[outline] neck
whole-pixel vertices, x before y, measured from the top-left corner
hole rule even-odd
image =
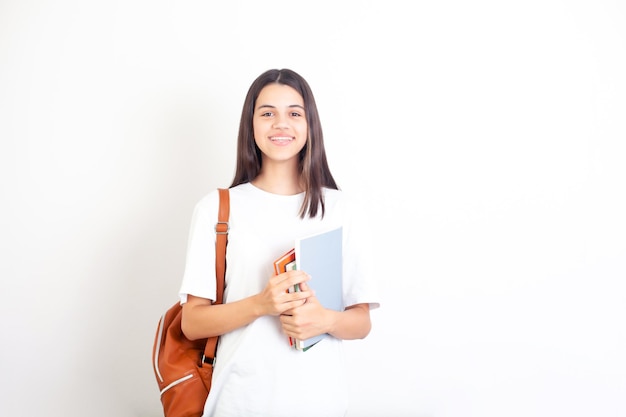
[[[275,194],[284,195],[294,195],[305,191],[295,169],[272,165],[267,167],[264,166],[259,174],[251,183],[262,190]]]

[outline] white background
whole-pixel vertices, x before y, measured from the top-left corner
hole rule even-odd
[[[623,1],[358,1],[274,2],[5,0],[0,2],[0,416],[160,416],[161,409],[150,361],[155,327],[160,314],[175,300],[183,269],[188,228],[194,203],[215,187],[229,185],[234,171],[236,135],[243,98],[251,81],[266,69],[288,67],[300,72],[312,85],[321,114],[331,168],[341,187],[368,201],[379,242],[383,305],[373,313],[374,329],[365,341],[347,342],[354,404],[349,417],[626,416],[626,116],[626,7]]]

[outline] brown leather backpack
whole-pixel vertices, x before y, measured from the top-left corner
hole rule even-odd
[[[205,403],[210,390],[218,336],[192,341],[186,338],[181,329],[182,307],[178,301],[166,311],[159,321],[153,347],[152,358],[155,375],[159,389],[165,417],[202,417]],[[223,298],[225,271],[225,256],[229,226],[228,222],[229,214],[229,189],[219,189],[220,205],[217,223],[215,227],[216,235],[216,271],[217,293],[215,304],[222,304]]]

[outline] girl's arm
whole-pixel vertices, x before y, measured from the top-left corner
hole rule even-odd
[[[368,335],[371,329],[370,311],[369,304],[357,304],[346,308],[344,312],[335,312],[329,309],[332,317],[330,321],[331,324],[329,328],[328,333],[340,339],[350,340],[353,339],[363,339]]]
[[[307,297],[312,295],[311,290],[290,293],[286,290],[293,285],[304,283],[310,277],[301,271],[289,271],[282,274],[271,277],[261,293],[230,303],[215,305],[209,299],[188,295],[187,302],[183,304],[182,321],[181,326],[184,334],[190,341],[224,334],[248,324],[257,318],[266,315],[278,315],[287,310],[292,309],[305,303]]]

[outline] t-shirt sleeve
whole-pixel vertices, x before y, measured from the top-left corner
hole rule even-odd
[[[343,247],[344,257],[344,278],[343,283],[344,301],[346,306],[368,303],[371,310],[380,307],[380,295],[376,260],[373,243],[371,221],[368,222],[364,210],[353,202],[349,202],[346,207],[344,214],[344,243]]]
[[[188,240],[184,273],[182,282],[179,292],[180,301],[183,305],[187,300],[187,294],[212,300],[216,299],[215,258],[215,228],[219,199],[217,191],[211,193],[196,204],[192,217]]]

